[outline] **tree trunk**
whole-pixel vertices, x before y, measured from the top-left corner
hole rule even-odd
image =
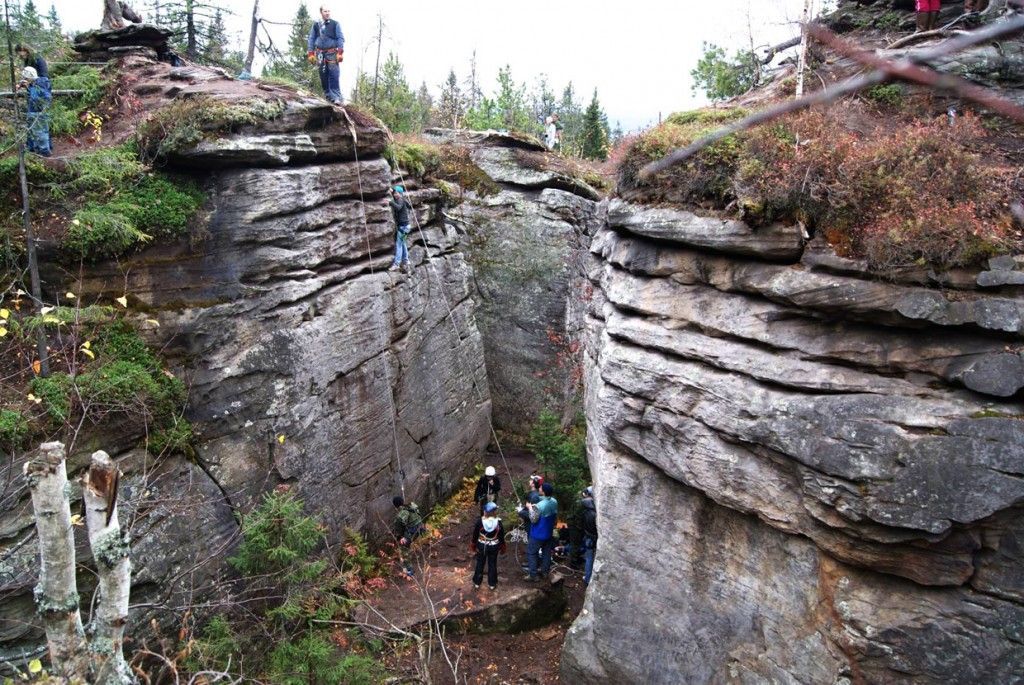
[[[252,66],[254,59],[258,25],[259,25],[258,14],[259,0],[254,0],[248,46],[246,58],[244,64],[244,71],[252,75]]]
[[[92,637],[97,683],[132,683],[132,675],[123,655],[123,635],[128,616],[131,566],[127,536],[120,529],[117,513],[118,487],[120,472],[105,451],[97,451],[92,456],[92,463],[83,480],[83,491],[90,546],[97,564],[99,579],[99,603],[93,618],[93,633]]]
[[[89,656],[80,614],[75,573],[75,557],[74,540],[68,495],[68,487],[63,444],[57,441],[41,444],[38,455],[25,464],[24,470],[30,488],[41,556],[40,579],[36,594],[36,605],[43,620],[53,667],[58,674],[69,679],[78,678],[88,682],[89,670]]]
[[[120,29],[125,25],[120,6],[117,0],[104,0],[104,12],[101,24],[101,29],[106,30]]]
[[[198,47],[196,31],[193,0],[186,0],[186,53],[190,59],[194,60],[198,59]]]
[[[808,35],[809,23],[811,19],[813,0],[805,0],[804,5],[801,28],[801,37],[797,70],[797,82],[795,96],[798,98],[802,96],[804,88],[804,72],[806,68],[806,57],[808,41]]]

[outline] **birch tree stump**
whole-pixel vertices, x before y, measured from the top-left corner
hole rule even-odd
[[[42,444],[37,455],[25,464],[24,471],[30,488],[41,557],[40,578],[34,592],[36,605],[43,621],[53,666],[59,674],[69,679],[78,678],[85,679],[89,671],[89,656],[79,609],[79,597],[76,584],[74,539],[68,494],[69,485],[66,472],[64,446],[61,442],[50,442]]]

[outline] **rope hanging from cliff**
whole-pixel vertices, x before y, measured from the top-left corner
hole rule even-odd
[[[358,155],[358,139],[354,124],[344,108],[342,108],[353,142],[353,150],[360,201],[360,212],[367,252],[367,258],[371,277],[375,275],[367,220],[366,215],[364,194],[361,178],[361,170]],[[385,370],[386,392],[389,402],[391,424],[396,462],[398,467],[396,475],[402,498],[407,498],[404,485],[405,474],[401,459],[397,430],[397,408],[393,395],[390,369],[382,353],[380,357]]]
[[[461,339],[458,326],[454,316],[453,309],[443,287],[441,279],[437,272],[429,252],[427,240],[420,223],[414,206],[412,212],[412,217],[424,247],[425,260],[428,267],[428,274],[432,273],[437,282],[438,289],[446,306],[456,339]],[[514,486],[515,481],[502,448],[497,434],[490,416],[488,416],[488,423],[491,435],[508,477],[511,490],[516,499],[518,505],[523,505]],[[471,373],[470,375],[473,388],[476,392],[478,403],[482,404],[484,400],[475,375]],[[403,187],[407,186],[404,175],[396,163],[396,169]],[[463,363],[463,367],[468,367],[468,364]],[[457,345],[457,349],[461,349],[461,345]],[[411,207],[412,200],[408,199]]]

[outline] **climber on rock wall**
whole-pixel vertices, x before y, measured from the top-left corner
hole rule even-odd
[[[342,100],[339,81],[340,64],[343,60],[344,48],[344,37],[339,22],[330,18],[330,9],[325,5],[320,6],[321,21],[315,22],[310,31],[307,44],[308,58],[311,63],[318,65],[320,80],[326,99],[335,104],[341,104]]]
[[[395,256],[389,271],[397,270],[401,267],[411,274],[411,267],[406,239],[410,231],[410,212],[413,208],[410,202],[405,196],[405,190],[403,186],[395,186],[392,193],[392,199],[389,203],[396,226],[395,243]]]

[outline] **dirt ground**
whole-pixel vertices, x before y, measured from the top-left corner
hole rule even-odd
[[[431,610],[422,595],[426,591],[439,615],[447,614],[449,607],[479,607],[496,601],[505,593],[532,586],[523,581],[520,565],[526,561],[526,543],[509,542],[506,554],[499,557],[499,588],[492,593],[484,583],[479,591],[472,587],[473,556],[469,551],[469,541],[476,519],[476,509],[472,502],[472,489],[468,486],[453,497],[460,507],[451,514],[448,525],[439,526],[440,536],[424,545],[415,563],[418,580],[397,580],[368,601],[397,626],[409,625],[428,615]],[[443,653],[435,645],[431,662],[431,675],[434,683],[543,684],[559,682],[560,653],[566,632],[582,607],[584,596],[582,572],[559,563],[553,571],[562,574],[567,606],[560,619],[553,624],[519,634],[453,635],[444,639],[450,660],[458,659],[458,680],[454,675]],[[508,479],[511,472],[514,481],[522,489],[537,467],[533,454],[520,450],[505,450],[508,471],[498,454],[488,454],[485,463],[496,467],[502,483],[501,498],[502,520],[507,532],[518,524],[508,513],[515,502]],[[415,679],[418,657],[413,648],[388,659],[388,671]]]

